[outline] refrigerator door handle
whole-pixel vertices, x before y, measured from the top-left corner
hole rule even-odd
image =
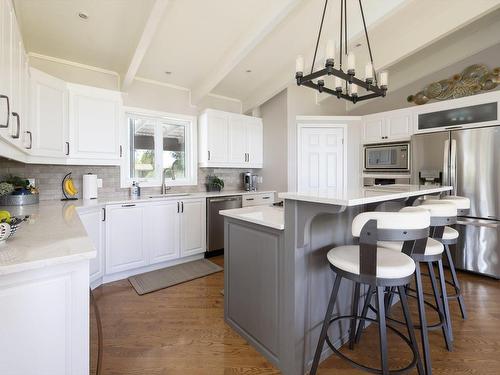
[[[449,173],[449,140],[445,140],[444,145],[443,169],[443,180],[442,185],[448,185],[450,184]]]
[[[451,142],[450,171],[450,183],[453,187],[452,194],[456,196],[457,190],[457,182],[458,184],[457,175],[457,165],[456,161],[457,157],[457,151],[456,140],[452,138]]]
[[[495,229],[500,227],[500,222],[494,220],[476,219],[464,218],[460,218],[457,220],[457,224],[462,225],[469,225],[477,227],[484,227],[491,228]]]

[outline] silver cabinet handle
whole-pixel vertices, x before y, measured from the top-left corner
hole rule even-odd
[[[181,202],[181,213],[184,213],[184,202]]]
[[[106,221],[106,208],[102,208],[102,214],[103,212],[102,219],[103,222]]]
[[[122,149],[122,145],[120,145],[119,148],[119,157],[121,158],[123,155]]]
[[[244,198],[248,201],[252,201],[255,199],[253,198]]]
[[[12,138],[17,139],[19,138],[20,134],[20,126],[21,128],[20,121],[20,117],[18,113],[16,112],[12,112],[12,117],[13,115],[16,119],[17,128],[16,133],[15,135],[11,135]]]
[[[180,213],[180,202],[177,202],[177,213]]]
[[[6,95],[0,95],[0,99],[6,99],[7,109],[6,115],[7,113],[5,124],[0,124],[0,128],[7,128],[9,127],[10,113],[10,101],[8,96]]]
[[[270,197],[268,196],[264,197],[261,198],[263,199],[270,199]]]
[[[26,149],[32,149],[32,140],[33,140],[32,136],[32,132],[30,131],[26,131],[26,132],[29,136],[29,146],[26,147]]]
[[[66,146],[67,146],[67,150],[66,155],[69,155],[70,153],[70,144],[69,142],[65,142]]]
[[[211,158],[211,155],[209,150],[208,152],[208,160],[212,159]]]
[[[135,204],[125,204],[120,207],[126,208],[133,207],[134,207],[137,205]]]

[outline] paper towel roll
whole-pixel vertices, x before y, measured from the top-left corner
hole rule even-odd
[[[88,173],[90,174],[87,174],[83,175],[83,200],[97,199],[97,175]]]

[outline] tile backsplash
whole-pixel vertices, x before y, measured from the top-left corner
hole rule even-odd
[[[99,198],[125,198],[129,196],[129,188],[120,188],[120,167],[116,166],[83,166],[26,164],[2,158],[0,158],[0,182],[6,175],[13,175],[28,179],[33,177],[40,192],[40,200],[62,199],[61,182],[65,174],[72,172],[72,176],[76,187],[79,190],[78,197],[81,198],[82,183],[82,175],[89,173],[93,173],[103,180],[103,187],[98,190]],[[210,168],[199,168],[198,173],[198,185],[172,187],[171,192],[193,192],[206,191],[205,184],[209,175],[216,175],[223,179],[225,183],[225,191],[234,191],[243,189],[241,173],[248,171],[258,174],[258,170],[246,169]],[[140,189],[142,195],[155,194],[160,194],[160,187],[144,187]]]

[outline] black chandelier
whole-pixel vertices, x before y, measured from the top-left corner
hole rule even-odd
[[[323,26],[325,16],[329,0],[325,0],[325,3],[323,11],[310,74],[304,76],[304,60],[302,56],[298,56],[296,62],[296,73],[295,77],[298,85],[308,87],[316,90],[321,93],[327,93],[350,101],[354,103],[360,101],[378,97],[385,97],[388,85],[388,71],[380,72],[378,81],[373,62],[373,57],[366,25],[364,13],[361,0],[359,0],[359,4],[370,60],[366,65],[364,81],[355,77],[355,56],[353,52],[348,52],[347,21],[347,0],[340,0],[340,5],[339,64],[337,69],[335,66],[335,45],[332,39],[328,41],[326,47],[326,51],[325,68],[319,70],[315,72],[314,69]],[[322,77],[331,75],[335,76],[335,89],[325,87],[325,83]],[[358,96],[358,86],[366,89],[369,93],[362,96]],[[347,71],[343,71],[343,54],[347,55]],[[317,78],[317,82],[312,82]]]

